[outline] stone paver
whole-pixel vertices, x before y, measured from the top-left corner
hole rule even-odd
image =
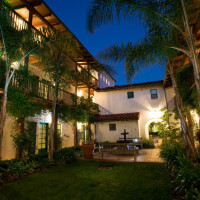
[[[107,161],[122,162],[148,162],[159,163],[163,163],[164,161],[163,159],[159,157],[160,149],[141,149],[143,150],[139,150],[139,152],[137,156],[135,157],[131,155],[119,155],[108,153],[104,153],[103,156],[103,160]],[[102,160],[102,153],[98,152],[94,154],[94,159],[97,160]]]

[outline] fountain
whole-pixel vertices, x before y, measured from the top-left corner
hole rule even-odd
[[[126,130],[125,128],[123,133],[120,134],[123,135],[123,138],[118,138],[120,139],[116,142],[119,143],[131,143],[134,141],[130,138],[127,138],[127,135],[130,133],[126,132]]]

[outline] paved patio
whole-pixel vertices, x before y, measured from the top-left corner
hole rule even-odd
[[[104,153],[103,156],[103,160],[107,161],[122,162],[143,162],[160,163],[164,163],[164,161],[163,159],[159,157],[160,151],[160,149],[156,148],[154,149],[145,149],[139,150],[139,152],[135,158],[133,155],[119,155],[108,153]],[[96,152],[94,155],[94,159],[97,160],[102,160],[102,153],[100,152]]]

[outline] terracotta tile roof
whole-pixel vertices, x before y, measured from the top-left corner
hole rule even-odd
[[[137,120],[139,119],[140,113],[138,112],[134,112],[136,113],[127,113],[117,114],[101,115],[97,115],[96,118],[96,122],[111,121],[124,121],[133,120]]]
[[[163,80],[159,80],[161,81],[155,81],[147,82],[139,83],[124,85],[117,85],[110,87],[108,87],[96,90],[99,92],[115,90],[119,90],[132,88],[136,87],[147,86],[162,85],[163,87]]]

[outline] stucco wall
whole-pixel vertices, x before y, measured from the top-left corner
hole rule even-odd
[[[103,142],[107,141],[112,142],[116,142],[119,138],[123,138],[124,137],[120,134],[125,131],[124,130],[125,128],[128,133],[130,133],[126,136],[129,138],[139,137],[138,122],[138,120],[134,120],[130,121],[122,121],[104,122],[100,122],[96,123],[96,136],[95,140],[98,142]],[[109,124],[113,124],[114,122],[116,125],[116,131],[110,131],[109,128]]]
[[[98,84],[99,88],[111,87],[115,85],[115,81],[108,75],[109,74],[104,71],[99,71],[99,76],[98,81],[99,79]]]
[[[157,85],[155,86],[137,87],[133,88],[117,90],[100,92],[95,92],[95,102],[100,105],[101,115],[108,114],[129,113],[136,112],[140,112],[139,128],[140,136],[144,137],[148,137],[147,133],[145,133],[145,124],[149,121],[153,119],[157,119],[161,117],[162,113],[160,110],[164,108],[166,108],[166,102],[164,90],[162,86],[161,85]],[[158,97],[157,99],[151,99],[150,89],[157,89]],[[127,99],[127,92],[131,91],[129,92],[134,91],[134,98]]]
[[[64,123],[60,122],[62,125],[61,138],[62,136],[62,145],[63,149],[65,147],[69,147],[74,146],[74,139],[73,128],[73,124],[71,123]]]

